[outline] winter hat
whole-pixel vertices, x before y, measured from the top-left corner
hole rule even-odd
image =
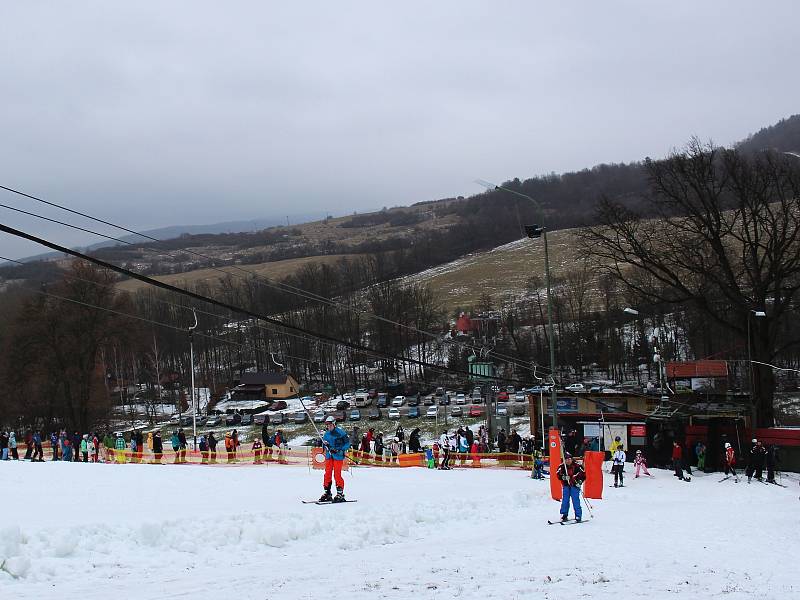
[[[571,460],[572,456],[571,453],[567,452],[565,452],[564,455],[564,459],[570,458]]]
[[[755,439],[754,437],[751,441],[752,443],[756,443],[757,441],[756,437]]]
[[[325,423],[335,423],[335,417],[331,416],[329,416],[325,419]]]
[[[636,453],[638,455],[642,454],[642,451],[641,450],[637,450]]]
[[[726,448],[731,448],[731,444],[729,443],[725,443],[725,448],[728,449]]]

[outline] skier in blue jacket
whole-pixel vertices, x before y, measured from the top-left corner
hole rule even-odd
[[[323,437],[322,443],[325,450],[325,457],[324,492],[319,501],[324,502],[344,502],[344,480],[341,473],[346,450],[350,448],[350,442],[348,434],[341,428],[337,426],[333,416],[328,416],[325,421],[327,430]],[[335,479],[337,493],[334,498],[331,494],[331,483]]]

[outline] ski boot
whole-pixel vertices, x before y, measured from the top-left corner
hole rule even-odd
[[[560,520],[563,522],[569,521],[568,520],[568,516],[569,515],[566,514],[562,515]]]
[[[334,499],[331,493],[331,487],[327,486],[322,496],[320,497],[319,502],[332,502]]]
[[[575,516],[577,517],[575,519],[576,523],[579,523],[583,520],[581,519],[583,518]]]
[[[343,488],[337,486],[337,494],[333,497],[332,502],[335,503],[345,502],[344,491],[343,493]]]

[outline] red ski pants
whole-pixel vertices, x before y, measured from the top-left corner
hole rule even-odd
[[[343,460],[336,460],[332,458],[327,458],[325,462],[324,487],[328,488],[331,484],[333,478],[335,481],[337,488],[344,488],[344,480],[341,473],[343,465]]]

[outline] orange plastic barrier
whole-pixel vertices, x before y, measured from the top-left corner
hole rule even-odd
[[[398,454],[398,463],[400,467],[420,467],[424,466],[423,461],[424,454],[420,453],[409,453],[405,454]]]
[[[552,499],[560,501],[562,498],[562,482],[558,479],[556,471],[561,463],[561,444],[559,430],[555,428],[550,428],[548,438],[550,465],[550,485]]]
[[[595,499],[602,499],[603,481],[603,471],[602,466],[605,453],[596,451],[586,451],[584,454],[583,465],[586,475],[586,481],[584,487],[584,493],[585,497]]]
[[[321,448],[316,447],[311,449],[311,460],[312,468],[321,470],[325,468],[325,450]],[[342,471],[347,471],[349,468],[350,459],[346,458],[342,466]]]

